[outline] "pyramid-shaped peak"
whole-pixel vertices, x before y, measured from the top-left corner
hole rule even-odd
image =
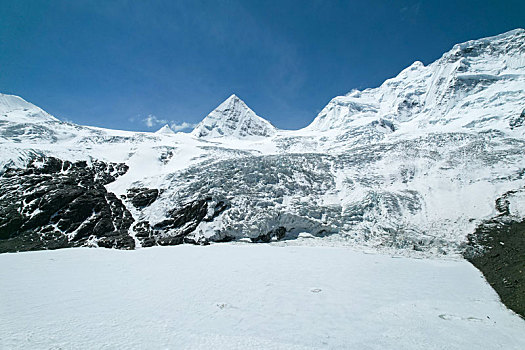
[[[235,94],[232,94],[218,106],[215,108],[214,112],[219,111],[224,111],[229,110],[227,111],[237,110],[241,111],[244,110],[248,110],[255,114],[247,105],[244,101]],[[228,113],[223,113],[224,116]]]
[[[266,137],[275,134],[275,127],[266,120],[256,115],[254,111],[249,108],[244,101],[240,99],[237,95],[233,94],[223,102],[202,120],[192,132],[194,136],[202,138],[232,137],[241,138],[245,138],[251,136],[255,136]]]
[[[164,126],[154,133],[159,134],[170,135],[175,134],[175,133],[168,124],[165,124]]]
[[[235,94],[232,94],[232,95],[225,100],[226,101],[235,100],[239,100],[243,101]]]

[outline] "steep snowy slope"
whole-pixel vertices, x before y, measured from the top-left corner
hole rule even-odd
[[[59,121],[32,105],[19,106],[21,98],[3,95],[0,113],[0,170],[10,166],[25,167],[31,158],[48,155],[70,161],[80,160],[125,163],[130,169],[105,187],[120,198],[135,220],[129,231],[137,246],[143,246],[245,239],[259,241],[297,238],[306,232],[320,238],[309,241],[313,244],[349,244],[430,254],[463,252],[467,238],[481,222],[500,214],[495,201],[508,193],[509,210],[517,221],[525,216],[525,73],[525,30],[519,29],[501,35],[460,44],[426,67],[417,62],[377,88],[357,91],[333,99],[307,128],[294,131],[278,130],[251,110],[234,94],[212,112],[190,133],[173,133],[165,127],[156,133],[137,133],[80,126]]]
[[[4,119],[10,117],[17,120],[17,122],[23,122],[24,120],[34,122],[40,121],[45,122],[55,122],[59,120],[50,115],[41,109],[32,104],[17,96],[10,95],[0,94],[0,110]]]
[[[397,76],[384,82],[380,87],[362,91],[354,90],[347,95],[334,98],[305,130],[320,131],[345,131],[383,120],[387,121],[386,125],[393,131],[399,128],[401,132],[406,131],[411,133],[434,132],[484,131],[493,129],[509,131],[516,122],[525,107],[523,102],[525,78],[525,30],[519,29],[493,37],[470,41],[456,45],[435,62],[425,67],[422,63],[417,61]],[[516,133],[523,137],[523,129]]]

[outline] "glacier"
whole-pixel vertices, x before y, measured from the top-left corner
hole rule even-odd
[[[190,133],[176,132],[165,126],[155,133],[112,130],[63,122],[17,96],[0,94],[0,182],[11,169],[28,167],[34,160],[58,159],[69,162],[125,164],[128,170],[104,185],[108,193],[113,193],[134,219],[127,232],[134,242],[128,248],[156,245],[229,241],[275,242],[282,244],[349,245],[408,254],[438,255],[463,253],[468,237],[483,222],[498,215],[496,201],[507,193],[511,216],[517,220],[525,219],[525,30],[517,29],[500,35],[457,44],[440,58],[427,66],[418,61],[378,87],[352,92],[333,98],[308,127],[298,130],[280,130],[254,112],[234,94],[211,112]],[[22,227],[6,232],[8,223],[0,222],[3,240],[26,234]],[[134,197],[158,193],[148,205],[133,205]],[[52,225],[54,237],[71,237],[58,225]],[[99,237],[85,237],[81,245],[98,246]],[[7,194],[0,194],[0,203],[6,203]],[[36,214],[25,210],[26,219]]]

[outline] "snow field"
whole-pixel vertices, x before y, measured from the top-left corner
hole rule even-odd
[[[190,246],[158,247],[129,251],[81,248],[0,255],[0,349],[138,349],[240,349],[251,348],[284,349],[335,348],[366,349],[525,349],[525,322],[501,304],[497,296],[475,268],[463,260],[414,259],[364,253],[344,248],[312,247],[280,247],[262,244],[215,244],[207,247]]]

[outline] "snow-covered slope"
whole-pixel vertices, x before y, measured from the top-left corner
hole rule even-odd
[[[319,131],[336,130],[342,132],[381,120],[385,120],[401,132],[438,132],[479,131],[495,129],[509,131],[514,121],[525,108],[523,87],[525,83],[525,30],[518,29],[493,37],[470,41],[456,45],[439,59],[426,67],[419,60],[393,78],[387,80],[379,87],[361,91],[355,90],[346,95],[334,98],[305,130]],[[523,130],[519,130],[518,135],[523,136]]]
[[[201,138],[232,137],[243,138],[251,136],[261,136],[266,137],[274,135],[276,130],[268,121],[256,115],[240,98],[233,94],[202,120],[195,128],[191,134]]]
[[[17,96],[11,95],[0,94],[0,112],[3,118],[12,118],[17,120],[17,122],[21,122],[25,120],[33,122],[40,121],[45,121],[49,122],[58,121],[57,119],[36,106]]]
[[[525,30],[519,29],[497,36],[458,44],[429,66],[417,62],[377,88],[356,91],[333,99],[307,128],[293,131],[278,130],[251,110],[234,94],[212,112],[190,133],[172,133],[163,128],[158,133],[139,133],[80,126],[59,121],[17,97],[2,95],[0,115],[0,168],[26,165],[30,159],[39,156],[53,156],[63,159],[125,163],[130,169],[105,187],[122,199],[136,221],[129,232],[138,246],[247,239],[262,241],[298,237],[306,232],[318,237],[311,244],[347,244],[408,251],[422,251],[429,254],[462,252],[468,235],[483,221],[500,214],[494,202],[509,192],[510,211],[519,220],[525,211],[525,101]]]

